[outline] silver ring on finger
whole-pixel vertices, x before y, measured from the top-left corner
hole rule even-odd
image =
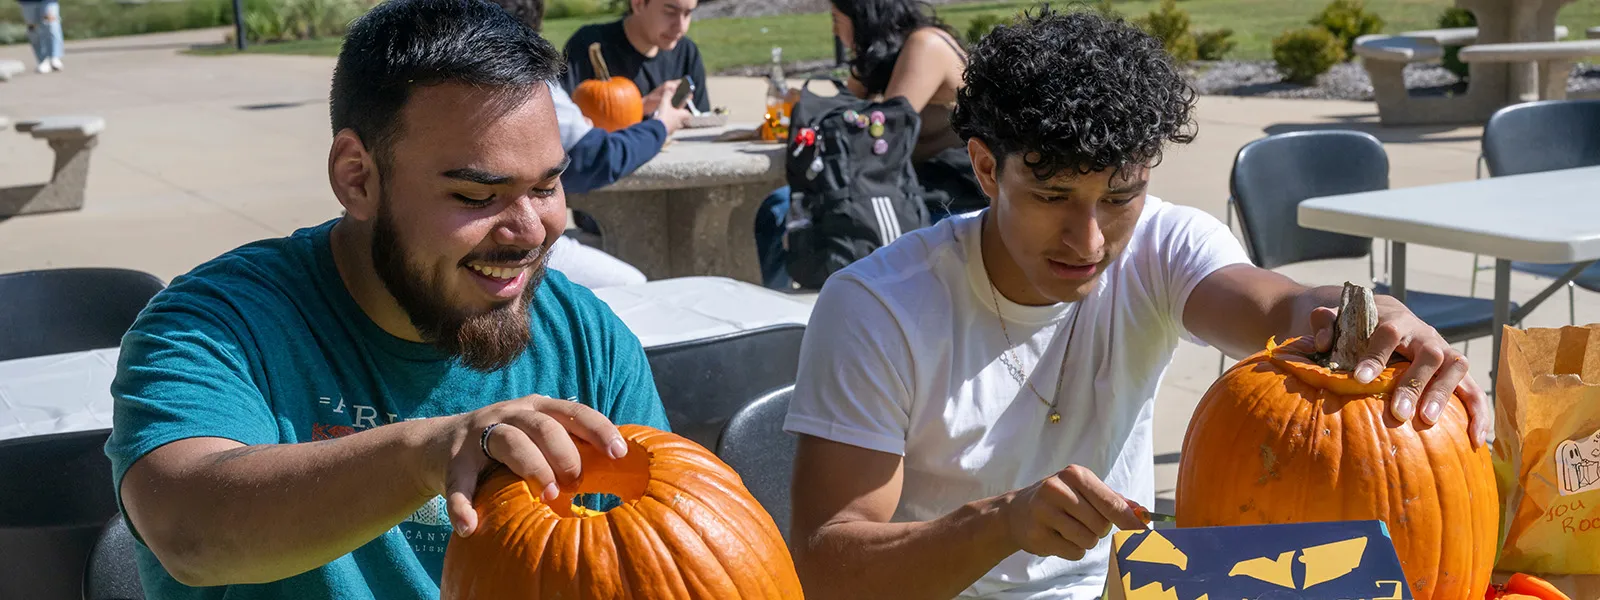
[[[492,423],[484,428],[480,436],[480,447],[484,455],[492,461],[500,462],[489,452],[488,442],[491,432],[503,423]]]

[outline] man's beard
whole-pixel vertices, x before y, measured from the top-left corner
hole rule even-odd
[[[529,306],[545,274],[549,253],[542,248],[529,251],[502,247],[483,256],[471,256],[461,264],[477,261],[503,263],[526,261],[531,253],[539,253],[538,262],[530,269],[528,282],[519,297],[482,313],[475,314],[448,304],[449,292],[443,276],[429,284],[423,271],[410,263],[388,207],[387,192],[381,200],[374,226],[371,251],[376,272],[386,289],[396,300],[424,341],[459,359],[464,366],[483,372],[492,372],[506,367],[526,349],[531,336]]]

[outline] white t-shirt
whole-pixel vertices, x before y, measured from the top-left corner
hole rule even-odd
[[[957,216],[909,234],[832,276],[821,291],[804,338],[797,382],[785,430],[904,456],[902,497],[892,519],[897,522],[932,520],[972,501],[1027,487],[1074,463],[1090,469],[1114,490],[1148,507],[1154,503],[1152,416],[1155,395],[1180,339],[1194,339],[1182,325],[1183,306],[1195,285],[1218,268],[1250,260],[1224,225],[1206,212],[1148,197],[1126,250],[1106,269],[1092,294],[1080,302],[1039,307],[1021,306],[991,292],[979,241],[983,212]],[[1109,537],[1079,562],[1018,552],[1003,561],[963,592],[962,597],[1090,600],[1100,595],[1108,566]],[[1047,400],[1054,395],[1074,310],[1079,311],[1057,406],[1062,421],[1049,424],[1047,404],[1015,379],[1001,359],[1008,347],[994,307],[997,297],[1019,368]]]

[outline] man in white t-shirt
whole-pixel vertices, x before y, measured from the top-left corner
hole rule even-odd
[[[1192,141],[1194,94],[1156,40],[1132,27],[1087,13],[1063,14],[1046,9],[992,32],[973,49],[952,124],[968,141],[974,167],[991,207],[911,233],[831,277],[818,298],[805,340],[786,430],[801,434],[794,481],[791,544],[808,598],[1095,598],[1103,590],[1112,528],[1143,528],[1130,503],[1153,505],[1152,416],[1156,391],[1180,339],[1211,344],[1236,357],[1259,351],[1269,337],[1313,336],[1326,349],[1340,288],[1309,288],[1252,264],[1230,231],[1209,214],[1145,195],[1150,170],[1165,144]],[[1489,437],[1493,414],[1461,355],[1393,298],[1381,297],[1372,354],[1357,365],[1357,378],[1368,380],[1392,352],[1415,361],[1390,406],[1396,418],[1433,420],[1452,391],[1465,399],[1479,444]]]

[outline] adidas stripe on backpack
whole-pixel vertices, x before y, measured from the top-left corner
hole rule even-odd
[[[786,160],[786,178],[792,193],[785,235],[786,269],[793,280],[804,288],[818,289],[830,275],[910,231],[926,226],[930,221],[911,158],[920,130],[920,116],[903,97],[876,103],[853,96],[843,82],[828,77],[838,90],[837,96],[825,97],[810,93],[808,80],[792,110]]]

